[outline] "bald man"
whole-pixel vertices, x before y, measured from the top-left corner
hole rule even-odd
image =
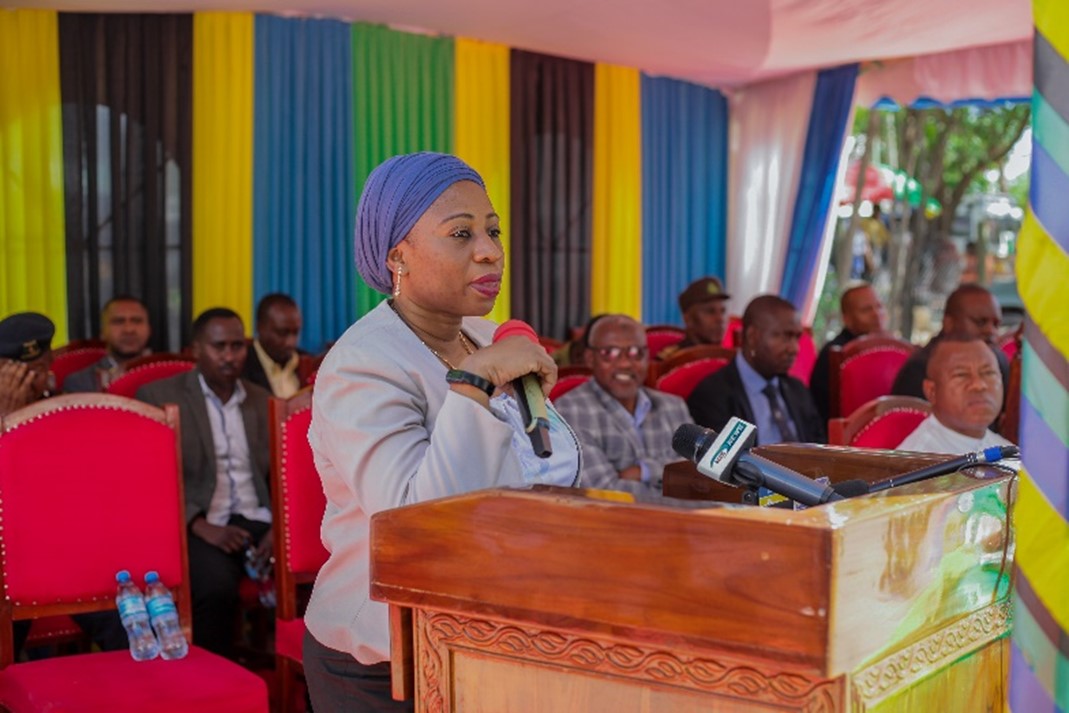
[[[902,366],[894,381],[891,394],[925,398],[923,384],[927,374],[927,364],[936,344],[949,334],[981,339],[990,346],[995,354],[1001,374],[1003,390],[1007,388],[1009,377],[1009,364],[1005,354],[995,346],[1002,315],[1000,306],[994,296],[982,286],[970,283],[959,286],[947,299],[941,332],[931,339],[927,345],[913,354]]]
[[[898,446],[899,450],[960,454],[998,445],[1012,445],[1009,441],[991,431],[988,426],[1002,409],[1003,388],[995,354],[981,338],[945,336],[932,348],[923,385],[925,397],[932,405],[932,413]]]
[[[672,436],[680,424],[692,422],[685,401],[677,396],[649,389],[643,386],[647,376],[649,355],[644,327],[627,315],[604,315],[590,325],[584,358],[593,375],[591,379],[560,397],[555,404],[559,412],[573,428],[581,446],[583,484],[588,487],[626,491],[643,500],[658,499],[662,492],[662,474],[666,463],[681,460],[672,447]]]
[[[733,415],[756,425],[758,445],[795,441],[821,443],[827,442],[825,429],[807,386],[787,373],[797,357],[802,330],[798,313],[791,303],[775,295],[763,295],[753,299],[745,309],[743,317],[743,347],[731,363],[705,379],[696,387],[686,402],[696,423],[719,431]]]
[[[814,365],[809,386],[816,408],[825,422],[829,416],[830,349],[835,346],[841,347],[861,336],[880,332],[885,329],[886,312],[883,304],[876,292],[870,284],[862,282],[849,286],[842,294],[840,302],[843,328],[836,337],[823,346]]]

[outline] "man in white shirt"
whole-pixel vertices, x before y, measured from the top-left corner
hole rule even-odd
[[[196,645],[224,655],[230,654],[238,605],[238,587],[244,575],[245,550],[252,547],[259,557],[271,554],[271,515],[267,483],[270,462],[267,417],[268,391],[239,378],[248,352],[241,318],[230,309],[214,308],[203,312],[193,324],[193,354],[198,363],[194,370],[141,387],[137,398],[155,405],[174,402],[180,408],[185,510],[188,526],[188,554],[193,613],[193,638]]]
[[[934,347],[927,363],[927,378],[923,381],[924,396],[932,405],[932,414],[898,445],[898,450],[960,454],[977,451],[994,445],[1013,445],[1008,441],[991,431],[988,426],[1001,410],[1003,398],[1002,378],[996,358],[989,346],[980,338],[943,336]]]

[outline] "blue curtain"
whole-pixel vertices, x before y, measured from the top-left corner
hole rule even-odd
[[[336,339],[356,317],[352,244],[355,197],[353,171],[352,50],[350,24],[331,20],[310,20],[257,16],[255,43],[255,97],[253,215],[253,284],[256,300],[270,292],[287,292],[299,303],[303,318],[301,347],[318,352],[326,342]]]
[[[677,300],[678,295],[689,282],[706,274],[724,278],[726,238],[728,106],[725,97],[718,91],[677,80],[642,76],[642,124],[643,276],[642,317],[646,324],[681,323]],[[728,279],[726,285],[729,291],[732,286]]]
[[[836,176],[843,142],[854,94],[859,65],[853,64],[818,72],[814,93],[813,107],[810,116],[797,196],[793,213],[780,294],[800,308],[804,306],[811,281],[816,270],[825,229],[834,198]]]

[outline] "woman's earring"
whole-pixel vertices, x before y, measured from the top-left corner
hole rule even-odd
[[[395,298],[399,297],[401,290],[401,277],[403,269],[399,264],[396,271],[396,277],[395,286],[393,292],[393,297]]]

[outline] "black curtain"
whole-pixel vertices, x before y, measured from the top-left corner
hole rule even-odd
[[[512,315],[529,322],[539,334],[567,340],[569,328],[586,323],[590,309],[593,177],[594,68],[590,63],[515,50],[511,51],[511,248]]]
[[[148,306],[153,329],[153,349],[177,351],[187,340],[191,314],[192,80],[192,15],[142,14],[135,15],[59,13],[61,87],[63,110],[69,322],[71,339],[97,336],[101,306],[113,295],[130,294],[142,298]]]

